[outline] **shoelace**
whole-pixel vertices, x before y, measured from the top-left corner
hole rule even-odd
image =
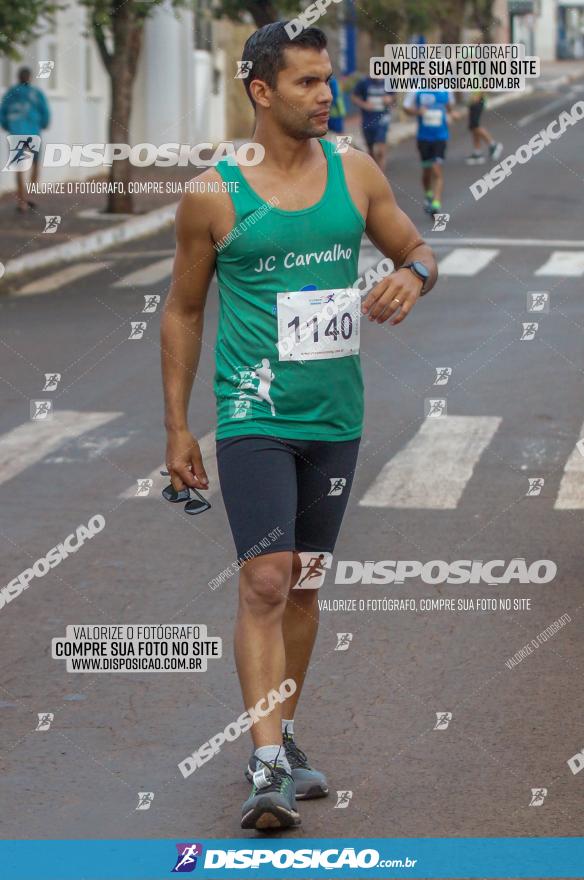
[[[286,755],[291,766],[295,768],[311,769],[306,754],[300,749],[292,738],[286,737],[284,740],[284,744]]]
[[[276,763],[280,753],[279,751],[273,764],[266,762],[259,758],[258,761],[269,773],[271,777],[269,783],[260,787],[256,783],[254,778],[254,785],[256,789],[265,792],[275,791],[279,792],[289,776],[288,772],[280,765]]]

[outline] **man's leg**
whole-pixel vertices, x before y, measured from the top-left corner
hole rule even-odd
[[[302,569],[300,556],[294,552],[290,589],[283,619],[283,632],[286,662],[286,678],[292,678],[296,683],[297,689],[282,705],[282,717],[289,720],[293,719],[309,665],[317,633],[319,620],[318,589],[292,589],[299,579]]]
[[[285,657],[282,624],[292,565],[292,551],[284,551],[265,555],[247,562],[240,573],[240,594],[235,636],[235,656],[245,707],[252,707],[262,700],[264,709],[267,694],[272,690],[278,691],[285,678]],[[300,817],[296,808],[296,787],[283,743],[281,728],[282,710],[281,703],[276,702],[272,711],[253,725],[251,731],[255,751],[252,760],[252,791],[242,807],[242,827],[260,830],[300,825]]]
[[[373,146],[373,156],[378,165],[383,172],[385,172],[385,168],[387,153],[387,146],[385,142],[376,142]]]
[[[24,180],[25,174],[24,172],[16,172],[17,194],[17,209],[22,212],[28,210],[28,206],[26,196],[25,184]]]
[[[431,185],[434,201],[441,203],[443,190],[443,171],[441,162],[434,162],[430,170],[431,172]]]
[[[241,565],[239,583],[239,603],[235,635],[235,656],[245,708],[250,709],[260,703],[260,709],[267,710],[266,699],[271,690],[278,691],[286,677],[282,624],[291,578],[294,538],[294,517],[297,507],[297,485],[294,455],[288,444],[275,438],[256,436],[242,436],[217,441],[217,460],[222,493]],[[259,829],[288,827],[299,824],[300,820],[295,804],[295,783],[282,741],[281,724],[281,704],[275,701],[272,710],[250,727],[255,749],[246,773],[253,782],[251,793],[242,807],[242,827]]]
[[[37,153],[32,165],[30,183],[35,186],[38,182],[39,177],[40,159]],[[30,204],[32,193],[30,191],[27,195],[27,200]]]
[[[422,168],[422,182],[425,195],[429,192],[433,192],[433,179],[432,166],[428,167],[424,166]]]
[[[287,676],[283,623],[292,571],[292,552],[279,552],[260,556],[247,562],[240,571],[239,604],[235,633],[235,657],[245,708],[252,707],[265,698],[270,690],[278,690]],[[281,728],[282,708],[278,702],[272,712],[252,726],[251,733],[255,748],[281,743]]]

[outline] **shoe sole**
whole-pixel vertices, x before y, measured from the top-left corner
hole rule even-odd
[[[315,799],[325,797],[329,795],[329,789],[316,784],[303,793],[296,791],[296,800]],[[253,783],[253,777],[248,767],[244,772],[245,777],[249,783]]]
[[[299,800],[313,799],[322,798],[328,796],[329,792],[329,788],[323,788],[319,785],[315,785],[307,790],[305,793],[296,793],[296,799]]]
[[[274,804],[267,803],[263,804],[261,802],[242,817],[241,826],[244,829],[249,829],[264,830],[296,827],[301,824],[301,819],[298,813],[292,810],[289,811],[284,808]]]

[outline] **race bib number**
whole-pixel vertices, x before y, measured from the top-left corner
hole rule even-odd
[[[431,127],[437,127],[441,125],[443,118],[443,114],[441,109],[426,109],[423,114],[422,119],[424,126]]]
[[[373,111],[383,111],[385,108],[384,99],[382,95],[371,95],[368,99],[368,101],[371,105]]]
[[[360,346],[360,313],[361,299],[359,291],[355,289],[334,289],[285,292],[277,293],[278,352],[280,361],[311,360],[343,357],[358,354]]]

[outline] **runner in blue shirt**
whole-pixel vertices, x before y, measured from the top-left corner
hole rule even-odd
[[[369,152],[381,169],[385,171],[387,147],[386,141],[391,117],[391,108],[395,102],[395,92],[386,92],[384,78],[377,78],[365,77],[356,86],[353,93],[353,103],[361,109],[363,134]]]
[[[442,168],[449,136],[449,119],[459,119],[459,114],[454,110],[455,100],[452,91],[428,91],[423,90],[408,93],[403,103],[404,111],[418,118],[417,144],[422,164],[422,180],[425,198],[424,209],[427,213],[434,215],[442,210],[443,174]]]
[[[346,109],[342,89],[335,76],[332,76],[328,83],[332,93],[332,101],[330,109],[329,124],[329,131],[341,134],[344,132],[344,122],[346,114]]]

